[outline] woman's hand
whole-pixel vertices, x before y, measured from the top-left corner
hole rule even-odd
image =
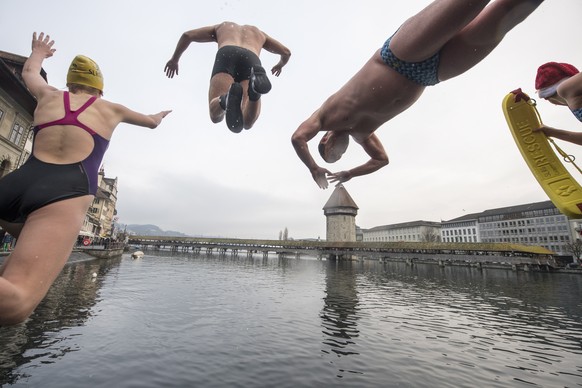
[[[52,56],[57,49],[52,48],[55,42],[53,41],[47,33],[46,37],[42,31],[38,37],[35,31],[33,34],[32,47],[32,51],[38,53],[42,54],[44,58],[48,58]]]

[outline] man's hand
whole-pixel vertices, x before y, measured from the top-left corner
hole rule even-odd
[[[278,77],[281,73],[283,65],[282,66],[279,62],[277,65],[273,66],[273,68],[271,70],[272,74]]]
[[[348,171],[339,171],[341,172],[333,173],[329,174],[329,182],[332,183],[337,183],[338,184],[349,181],[352,177],[351,173]]]
[[[331,174],[327,169],[319,167],[314,168],[316,169],[311,170],[311,173],[314,180],[318,185],[321,189],[325,189],[328,187],[328,183],[327,174]]]
[[[174,74],[178,76],[179,65],[178,67],[178,62],[173,60],[169,60],[166,65],[164,70],[168,78],[173,78]]]

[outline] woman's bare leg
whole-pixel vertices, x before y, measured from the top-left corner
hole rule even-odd
[[[2,269],[2,274],[0,278],[0,325],[15,324],[26,319],[45,296],[54,281],[61,271],[71,253],[73,247],[83,223],[87,210],[92,200],[93,196],[83,196],[53,203],[42,208],[30,214],[23,227],[16,245]]]
[[[441,50],[444,45],[467,25],[483,10],[490,0],[435,0],[428,6],[406,21],[395,34],[390,43],[390,49],[401,60],[412,62],[418,62],[429,58]]]
[[[507,33],[523,21],[541,4],[544,0],[496,0],[487,7],[468,25],[445,45],[441,51],[439,71],[439,79],[443,81],[461,74],[474,66],[490,54],[493,49],[499,44]]]

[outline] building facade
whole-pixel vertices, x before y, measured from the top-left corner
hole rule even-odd
[[[471,214],[448,221],[442,221],[440,233],[442,242],[482,242],[480,238],[478,217],[475,214]]]
[[[21,75],[23,66],[27,58],[21,56],[0,51],[0,178],[21,166],[28,158],[32,150],[32,130],[33,116],[36,105],[36,101],[25,85]],[[40,74],[46,79],[46,74],[43,69]]]
[[[550,250],[559,255],[572,256],[572,244],[582,239],[582,220],[570,220],[559,211],[551,201],[543,201],[534,203],[487,210],[480,213],[469,214],[447,221],[436,222],[424,221],[417,221],[378,226],[368,229],[357,227],[356,232],[358,241],[369,242],[433,242],[456,243],[512,243],[516,244],[540,246]]]
[[[485,211],[480,215],[479,220],[481,227],[481,238],[483,242],[502,242],[541,246],[560,254],[569,254],[568,244],[575,240],[576,233],[572,230],[572,225],[566,216],[560,213],[551,201],[542,202]]]
[[[541,246],[561,255],[571,255],[569,244],[580,238],[580,224],[576,221],[571,221],[559,211],[551,201],[533,203],[487,210],[481,213],[472,214],[448,221],[442,222],[441,235],[443,242],[473,242],[496,243],[511,243]]]
[[[91,237],[98,237],[107,238],[114,237],[114,223],[116,215],[117,189],[117,178],[106,178],[105,173],[103,168],[101,168],[98,177],[99,186],[92,204],[88,210],[80,235]]]
[[[412,242],[436,242],[440,241],[441,237],[440,231],[441,227],[440,223],[428,221],[415,221],[403,223],[379,226],[369,229],[361,229],[362,241],[367,242],[397,242],[401,241]]]

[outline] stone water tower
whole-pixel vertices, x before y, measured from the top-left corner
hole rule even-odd
[[[343,185],[339,184],[335,188],[329,199],[323,208],[327,223],[326,228],[326,240],[337,242],[356,242],[356,229],[355,218],[357,214],[358,207]]]

